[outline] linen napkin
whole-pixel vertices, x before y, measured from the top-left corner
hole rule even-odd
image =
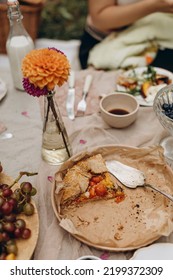
[[[93,77],[92,83],[86,100],[87,102],[87,107],[85,113],[85,115],[90,115],[94,113],[99,111],[99,103],[102,96],[114,92],[116,88],[116,78],[118,74],[118,71],[112,71],[106,72],[102,70],[94,70],[93,68],[89,68],[85,70],[76,71],[75,76],[75,115],[77,112],[77,106],[82,97],[82,93],[85,79],[88,74],[91,74]],[[68,90],[68,83],[66,83],[61,87],[57,87],[56,90],[56,100],[62,115],[67,117],[66,108],[66,102]]]
[[[172,49],[173,43],[173,33],[169,30],[168,26],[173,26],[173,14],[159,13],[154,13],[136,21],[136,22],[123,31],[119,32],[113,32],[109,35],[102,41],[93,48],[90,52],[88,61],[88,65],[91,65],[95,67],[95,69],[113,69],[135,67],[145,66],[151,63],[156,55],[158,47],[163,48],[168,48]]]

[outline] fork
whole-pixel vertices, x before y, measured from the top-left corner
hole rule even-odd
[[[92,82],[93,77],[91,76],[93,75],[87,75],[85,81],[83,91],[81,102],[80,100],[77,107],[77,112],[83,114],[84,114],[84,113],[86,110],[87,105],[86,100],[86,98],[88,94],[90,86]]]

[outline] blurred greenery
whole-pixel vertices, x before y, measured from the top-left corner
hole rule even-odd
[[[87,12],[87,0],[47,0],[44,6],[41,17],[41,21],[38,34],[38,38],[46,38],[64,40],[75,39],[79,39],[82,34],[85,23]]]

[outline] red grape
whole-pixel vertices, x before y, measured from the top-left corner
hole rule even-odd
[[[23,239],[28,239],[31,235],[31,230],[27,228],[26,227],[23,231],[22,236]]]
[[[10,187],[6,184],[1,184],[0,187],[1,190],[3,190],[7,188],[8,188]]]
[[[13,191],[9,188],[5,188],[2,193],[3,197],[10,197],[12,195]]]
[[[22,237],[23,229],[21,228],[16,228],[14,231],[14,235],[17,239],[18,238]]]
[[[4,198],[0,196],[0,208],[1,208],[5,200]]]
[[[4,215],[8,215],[12,212],[13,208],[13,206],[7,201],[5,201],[1,207],[2,212]]]
[[[3,230],[3,224],[4,223],[0,222],[0,232],[4,231]]]
[[[12,213],[8,215],[6,215],[4,216],[4,220],[7,222],[14,222],[16,219],[16,214]]]
[[[7,200],[9,201],[8,202],[13,206],[13,210],[16,209],[17,205],[17,200],[15,198],[11,198]]]
[[[6,222],[3,226],[3,228],[6,232],[13,233],[15,229],[15,225],[11,222]]]
[[[5,260],[6,259],[6,255],[8,254],[4,253],[1,253],[0,256],[0,260]]]
[[[3,236],[1,232],[0,233],[0,244],[3,240]]]
[[[32,190],[32,184],[29,182],[23,182],[20,186],[21,189],[23,193],[28,194],[30,194]]]
[[[10,238],[7,232],[3,231],[5,232],[2,232],[3,240],[3,242],[7,242]]]

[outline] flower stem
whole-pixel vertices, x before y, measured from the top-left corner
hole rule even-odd
[[[61,132],[63,140],[67,153],[69,157],[71,156],[67,143],[64,133],[63,129],[62,129],[60,124],[58,120],[58,116],[56,111],[53,99],[53,96],[48,96],[47,98],[49,99],[48,103],[48,105],[50,101],[50,106],[53,114],[55,118],[55,121],[59,131]]]
[[[46,130],[46,126],[48,121],[48,117],[50,109],[50,97],[47,97],[48,103],[46,114],[44,125],[43,129],[44,133]]]

